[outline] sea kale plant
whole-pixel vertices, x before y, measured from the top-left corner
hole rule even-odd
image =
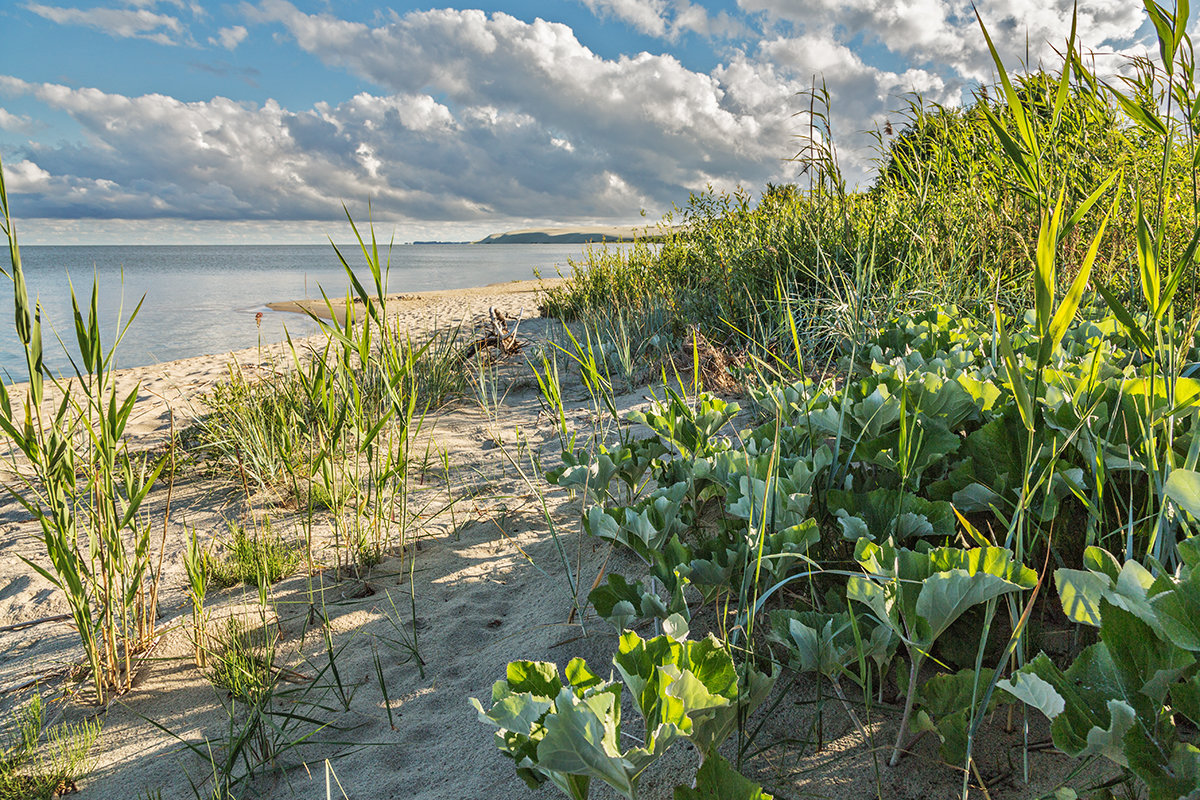
[[[565,684],[556,665],[546,662],[511,662],[505,679],[494,684],[490,710],[471,698],[483,722],[496,728],[496,746],[515,762],[518,774],[534,789],[548,780],[574,800],[586,800],[593,778],[604,782],[628,800],[637,800],[639,776],[679,738],[689,739],[699,752],[702,773],[709,761],[721,762],[715,751],[744,717],[768,695],[775,677],[748,670],[739,673],[725,647],[712,635],[696,641],[664,635],[646,641],[629,631],[623,634],[613,661],[623,681],[601,678],[579,657],[567,664]],[[624,749],[621,724],[622,690],[630,691],[634,706],[645,722],[640,744]]]

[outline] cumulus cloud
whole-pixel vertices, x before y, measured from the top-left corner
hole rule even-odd
[[[28,160],[22,160],[12,164],[5,164],[6,189],[14,194],[23,193],[31,193],[45,190],[49,185],[51,178],[50,173]]]
[[[216,36],[208,38],[210,43],[232,51],[247,37],[248,31],[244,26],[238,25],[233,27],[222,28],[218,31]]]
[[[611,60],[601,59],[580,43],[569,27],[538,20],[529,24],[503,14],[446,10],[411,14],[377,29],[302,12],[284,0],[265,0],[255,10],[260,19],[281,22],[301,46],[314,55],[398,92],[430,88],[457,102],[475,104],[491,102],[527,113],[552,129],[569,132],[568,140],[588,147],[660,207],[705,184],[756,186],[794,173],[780,160],[795,153],[799,121],[792,116],[802,105],[796,94],[808,88],[814,75],[825,78],[837,102],[837,126],[844,134],[866,130],[886,113],[892,95],[918,90],[941,102],[954,102],[959,90],[929,70],[911,69],[898,73],[867,65],[845,45],[826,34],[780,36],[732,53],[727,63],[707,74],[685,69],[674,56],[643,53]],[[866,174],[869,154],[850,149],[851,180]]]
[[[615,18],[629,24],[636,30],[647,35],[674,40],[682,33],[689,32],[705,36],[730,36],[744,31],[745,27],[723,11],[711,16],[705,7],[683,0],[580,0],[583,4],[598,16]]]
[[[245,23],[269,26],[326,65],[362,77],[373,90],[292,110],[270,100],[250,104],[220,97],[190,103],[159,94],[135,96],[0,76],[0,93],[19,95],[71,116],[84,134],[78,142],[28,144],[8,160],[19,165],[18,183],[30,216],[210,220],[337,220],[343,202],[371,198],[378,214],[412,222],[447,221],[466,227],[495,220],[628,221],[640,208],[658,214],[705,186],[753,188],[796,177],[797,166],[789,162],[807,128],[805,91],[817,80],[828,87],[842,163],[851,184],[867,177],[872,153],[855,134],[881,123],[901,94],[914,91],[937,103],[956,104],[969,81],[987,77],[990,64],[968,5],[956,0],[800,0],[739,0],[744,19],[766,32],[723,44],[722,62],[706,72],[687,67],[672,54],[644,52],[605,58],[588,48],[567,25],[475,10],[438,9],[391,16],[373,25],[303,11],[285,0],[264,0],[239,7]],[[581,0],[597,13],[621,19],[641,32],[668,40],[685,32],[712,36],[721,19],[692,0]],[[999,44],[1024,51],[1024,30],[1030,30],[1030,51],[1063,38],[1070,22],[1061,2],[981,0],[980,9]],[[1080,23],[1086,42],[1130,43],[1141,18],[1113,0],[1099,0]],[[232,50],[249,35],[246,26],[222,28],[210,41]],[[883,42],[894,58],[864,55],[863,41]],[[0,126],[12,130],[29,121],[0,111]],[[163,26],[138,29],[144,34],[180,32]],[[151,0],[128,11],[153,14]],[[196,68],[228,72],[226,64]]]
[[[0,106],[0,130],[5,130],[16,133],[25,134],[30,134],[38,130],[42,126],[30,117],[26,115],[21,115],[13,114]]]
[[[632,210],[677,197],[678,188],[656,194],[665,177],[642,178],[573,134],[553,131],[529,114],[492,105],[469,105],[454,111],[427,94],[358,95],[340,104],[323,104],[295,113],[270,102],[257,106],[224,99],[187,103],[161,95],[133,97],[0,77],[0,91],[28,95],[71,115],[88,134],[86,143],[28,147],[22,160],[40,171],[21,183],[29,215],[140,218],[168,216],[201,219],[336,219],[342,199],[353,201],[370,196],[380,212],[418,220],[481,220],[491,217],[548,219],[567,214],[581,219],[628,217]]]
[[[44,5],[30,2],[24,5],[25,9],[55,23],[65,25],[77,25],[96,29],[116,38],[140,38],[167,45],[181,44],[184,39],[185,29],[181,21],[176,17],[151,11],[146,8],[117,9],[100,7],[85,9]]]
[[[838,37],[843,42],[859,38],[911,60],[915,66],[935,66],[947,74],[971,81],[989,81],[993,67],[973,9],[977,9],[1007,65],[1027,60],[1032,66],[1043,60],[1054,63],[1056,47],[1060,52],[1070,31],[1075,0],[980,0],[974,3],[963,0],[737,0],[745,11],[764,13],[768,19],[808,32]],[[1078,38],[1085,46],[1113,48],[1132,43],[1146,19],[1141,4],[1117,0],[1099,0],[1078,6]]]
[[[268,0],[254,9],[259,20],[280,22],[301,47],[327,63],[350,70],[393,92],[404,93],[427,91],[444,97],[456,107],[492,107],[534,120],[529,126],[552,132],[574,144],[577,163],[619,173],[633,190],[664,205],[709,182],[760,181],[779,172],[778,158],[787,150],[790,130],[788,99],[798,87],[782,81],[773,87],[773,103],[763,103],[750,110],[735,88],[723,85],[717,76],[686,69],[674,56],[645,53],[605,60],[580,43],[569,26],[539,20],[524,22],[506,14],[448,9],[407,14],[391,24],[374,28],[321,15],[307,15],[283,0]]]

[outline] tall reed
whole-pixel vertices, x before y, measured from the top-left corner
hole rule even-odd
[[[71,290],[77,352],[68,354],[75,374],[71,380],[52,377],[44,367],[40,303],[30,303],[0,163],[0,207],[9,248],[11,270],[4,273],[14,282],[15,328],[25,351],[28,383],[24,395],[14,399],[8,386],[0,386],[0,427],[24,459],[15,465],[21,481],[7,490],[40,524],[48,563],[27,563],[65,594],[92,674],[96,702],[105,702],[111,690],[119,693],[129,688],[134,676],[134,658],[155,638],[157,609],[152,607],[161,571],[152,565],[151,526],[141,507],[167,460],[130,452],[124,432],[138,394],[136,385],[122,398],[116,392],[114,356],[121,337],[138,311],[137,307],[109,350],[102,348],[96,283],[84,308]],[[56,401],[47,394],[47,381],[59,395]]]

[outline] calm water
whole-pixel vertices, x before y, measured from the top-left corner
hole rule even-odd
[[[321,297],[320,286],[332,297],[344,297],[349,283],[330,245],[308,246],[29,246],[21,249],[30,295],[41,298],[44,326],[52,328],[75,352],[68,277],[85,304],[95,274],[98,283],[101,327],[111,344],[119,317],[126,319],[143,294],[146,299],[117,351],[117,366],[130,367],[246,348],[258,344],[255,314],[263,311],[262,342],[282,341],[285,326],[294,336],[313,332],[316,325],[303,315],[273,312],[265,307],[268,302]],[[567,259],[580,257],[585,245],[403,245],[392,249],[389,292],[401,292],[466,287],[534,277],[535,267],[546,277],[555,277],[557,267],[567,274]],[[12,325],[12,283],[0,277],[0,374],[20,381],[25,373],[24,355]],[[69,370],[69,363],[50,329],[45,331],[46,364],[54,371]],[[356,271],[362,262],[361,252],[348,246],[341,250]],[[365,286],[372,286],[364,263],[359,275]]]

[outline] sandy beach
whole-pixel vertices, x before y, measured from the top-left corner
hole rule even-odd
[[[279,659],[296,677],[296,702],[317,703],[323,728],[281,754],[245,797],[324,797],[328,778],[332,797],[516,800],[534,796],[493,744],[491,730],[481,724],[466,698],[485,701],[511,659],[550,660],[562,666],[581,655],[601,674],[608,674],[617,634],[590,610],[571,619],[572,590],[563,555],[582,599],[604,570],[639,575],[633,558],[581,533],[578,499],[545,484],[533,466],[558,464],[561,450],[553,420],[542,411],[530,372],[520,354],[500,364],[506,388],[502,403],[490,412],[471,401],[455,402],[426,421],[419,447],[445,458],[426,458],[412,493],[416,520],[410,547],[355,575],[336,576],[328,566],[311,574],[302,569],[267,590],[268,611],[258,612],[259,595],[250,585],[210,593],[210,630],[232,616],[261,620],[278,638]],[[37,690],[52,701],[56,720],[102,719],[93,770],[79,784],[80,798],[106,800],[202,797],[213,767],[183,743],[217,753],[231,729],[222,694],[193,663],[182,557],[191,531],[209,543],[226,536],[231,523],[246,524],[269,517],[273,528],[294,536],[302,514],[275,498],[211,476],[200,463],[179,467],[172,485],[159,624],[163,634],[138,669],[134,688],[102,710],[86,703],[86,685],[70,680],[81,657],[76,635],[67,621],[37,622],[66,612],[64,598],[20,559],[45,559],[36,525],[11,498],[0,509],[0,710],[11,709]],[[888,769],[834,705],[819,718],[813,713],[816,684],[784,677],[776,686],[779,702],[750,721],[757,734],[742,771],[780,796],[921,798],[958,796],[962,774],[940,762],[934,736],[921,740],[901,770]],[[120,384],[142,386],[129,433],[136,447],[159,447],[203,411],[203,395],[237,368],[249,374],[270,369],[282,355],[278,347],[201,357],[125,371]],[[479,325],[493,308],[522,321],[518,332],[529,348],[560,335],[562,323],[538,317],[537,281],[397,297],[393,306],[416,336],[451,324]],[[1024,797],[1050,790],[1075,762],[1049,752],[1035,752],[1037,786],[1023,786],[1009,763],[1020,730],[988,725],[978,751],[980,769],[993,779],[991,797]],[[694,772],[696,754],[679,744],[641,780],[642,798],[664,800]],[[577,376],[566,384],[567,416],[582,431],[590,426],[591,406]],[[894,734],[899,714],[880,708],[866,722],[881,749]],[[149,496],[147,510],[161,527],[169,492],[162,485]],[[621,415],[646,405],[645,389],[615,397]],[[697,634],[720,627],[715,609],[697,612],[692,625]],[[819,732],[822,747],[802,749],[797,741]],[[314,531],[318,542],[330,540],[331,526],[323,520]],[[605,786],[595,785],[591,797],[616,797]],[[726,755],[736,759],[736,735],[725,746]],[[1034,720],[1034,738],[1046,739],[1046,729]],[[330,674],[328,652],[335,654],[337,681]],[[626,709],[631,732],[637,733],[636,715]]]

